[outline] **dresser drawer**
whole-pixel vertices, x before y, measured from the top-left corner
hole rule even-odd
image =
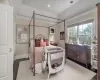
[[[91,54],[89,50],[88,52],[88,46],[81,45],[67,44],[66,45],[66,53],[67,57],[68,57],[74,60],[84,64],[87,66],[88,63],[91,63],[89,62],[90,60],[90,55],[88,54]]]
[[[79,62],[86,63],[87,63],[87,57],[85,53],[81,52],[80,54],[79,52],[79,58],[78,56]]]
[[[76,60],[77,60],[77,55],[78,57],[77,51],[73,50],[74,49],[69,49],[67,54],[69,58]],[[73,53],[74,53],[74,54],[73,55]]]

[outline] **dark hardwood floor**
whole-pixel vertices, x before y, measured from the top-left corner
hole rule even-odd
[[[13,68],[13,80],[16,80],[18,71],[20,61],[30,60],[26,58],[21,58],[23,59],[18,59],[14,61]]]
[[[97,80],[97,75],[93,77],[92,80]]]

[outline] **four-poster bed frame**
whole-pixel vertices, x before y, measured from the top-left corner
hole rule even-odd
[[[35,11],[33,11],[33,14],[29,23],[29,35],[30,33],[30,26],[34,26],[33,27],[33,44],[35,44],[35,27],[46,27],[44,26],[39,26],[35,24],[35,19],[46,21],[50,22],[48,21],[50,20],[40,19],[39,19],[35,17],[36,15],[48,18],[49,19],[58,20],[60,22],[53,22],[57,24],[55,24],[50,26],[46,26],[49,28],[57,25],[63,22],[64,22],[64,33],[65,31],[65,20],[63,20],[56,18],[50,17],[48,16],[35,13]],[[34,58],[33,62],[34,60],[33,64],[35,64],[35,49],[35,45],[33,45],[33,60]],[[33,74],[35,77],[35,65],[34,65],[33,69],[34,67],[33,71],[34,70]],[[29,45],[30,43],[30,35],[29,37]],[[65,40],[64,38],[64,42],[65,44]],[[49,21],[52,22],[54,21]],[[32,25],[31,24],[32,21]]]

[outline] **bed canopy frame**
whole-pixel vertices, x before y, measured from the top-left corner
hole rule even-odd
[[[65,20],[63,20],[56,18],[50,17],[48,16],[35,13],[35,11],[33,11],[33,14],[30,21],[28,27],[29,25],[29,36],[30,34],[30,26],[34,27],[33,28],[33,44],[35,44],[35,27],[46,27],[44,26],[40,26],[35,24],[35,20],[38,19],[36,20],[40,20],[56,23],[54,25],[48,26],[47,25],[48,28],[53,27],[63,22],[64,24],[64,31],[65,33],[65,28],[66,24],[65,26]],[[59,22],[56,22],[48,20],[36,18],[36,15],[44,17],[49,19],[56,20]],[[33,64],[35,64],[35,51],[35,45],[33,45],[33,57],[34,61]],[[33,71],[34,69],[33,73],[34,77],[35,75],[35,65],[34,65],[33,69],[34,67]],[[30,43],[30,35],[29,37],[29,45]],[[31,17],[25,16],[23,17],[27,17],[29,18]],[[22,16],[24,15],[20,15],[18,16]],[[65,44],[65,40],[64,38],[64,42]],[[32,26],[31,24],[32,22]],[[64,35],[64,37],[65,37],[65,36]]]

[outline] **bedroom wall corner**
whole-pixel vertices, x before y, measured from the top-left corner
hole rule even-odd
[[[64,22],[63,22],[59,24],[58,24],[57,28],[57,32],[56,35],[57,33],[56,38],[57,38],[58,46],[63,47],[61,48],[65,48],[65,41],[64,40],[60,40],[60,32],[64,32]],[[65,35],[66,35],[66,34],[65,33]]]

